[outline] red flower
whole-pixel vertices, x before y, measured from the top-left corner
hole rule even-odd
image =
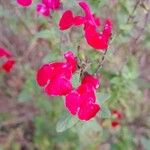
[[[43,5],[44,4],[49,8],[53,10],[58,9],[60,6],[60,0],[42,0]]]
[[[72,75],[76,70],[76,68],[77,64],[76,59],[74,55],[71,51],[68,51],[68,52],[64,54],[64,56],[66,60],[66,62],[56,62],[43,65],[38,71],[37,76],[37,80],[38,84],[42,87],[44,87],[45,92],[50,95],[53,96],[60,96],[68,94],[72,89],[71,79]]]
[[[59,8],[60,6],[60,0],[42,0],[42,2],[38,4],[37,5],[37,9],[36,7],[37,12],[45,16],[49,16],[51,11]]]
[[[12,68],[15,63],[15,61],[13,60],[8,60],[7,62],[2,65],[2,67],[8,74],[10,72]]]
[[[112,121],[111,124],[112,127],[115,128],[119,126],[120,124],[120,122],[118,121]]]
[[[74,115],[78,115],[79,119],[82,120],[86,120],[86,121],[94,117],[100,109],[100,107],[96,102],[95,89],[99,87],[99,82],[96,78],[91,75],[85,75],[85,76],[82,81],[81,85],[75,90],[71,91],[66,97],[65,102],[66,107],[71,114]]]
[[[32,4],[32,0],[17,0],[17,3],[22,6],[25,7],[27,7],[31,5]]]
[[[10,72],[12,68],[15,63],[15,60],[11,59],[12,55],[9,51],[3,48],[0,48],[0,59],[2,57],[6,57],[8,60],[2,65],[2,69],[8,73]]]
[[[120,111],[116,110],[112,110],[112,114],[114,118],[115,116],[115,119],[122,119],[123,117],[122,113]]]
[[[11,57],[12,55],[9,51],[5,49],[0,47],[0,57],[6,56],[7,57]]]
[[[84,25],[85,37],[86,40],[89,45],[96,49],[106,50],[108,47],[108,43],[111,36],[112,25],[111,21],[107,19],[104,26],[103,32],[99,32],[98,29],[100,25],[100,18],[96,17],[96,15],[92,13],[87,3],[83,2],[80,2],[79,4],[84,11],[85,15],[86,16],[74,16],[71,10],[67,10],[62,16],[60,20],[59,25],[60,30],[65,30],[73,26],[73,25],[77,26]]]
[[[36,11],[44,16],[49,16],[50,15],[50,11],[48,7],[44,4],[43,3],[39,3],[38,5],[37,3]]]
[[[123,116],[121,112],[117,110],[112,110],[112,113],[111,111],[113,118],[114,116],[114,118],[111,123],[111,126],[114,128],[119,126],[120,124],[120,122],[123,118]]]

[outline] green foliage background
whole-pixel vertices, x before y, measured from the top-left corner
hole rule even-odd
[[[58,22],[63,11],[67,9],[71,9],[78,14],[82,13],[80,8],[75,0],[62,0],[63,6],[60,10],[53,12],[49,18],[37,15],[35,11],[37,0],[35,0],[32,6],[26,9],[18,6],[14,0],[0,0],[0,45],[11,50],[15,57],[17,63],[11,73],[8,75],[0,71],[0,150],[21,150],[25,147],[28,150],[97,150],[101,149],[108,150],[150,150],[150,71],[150,18],[150,2],[146,0],[88,0],[88,1],[94,13],[101,17],[102,23],[105,18],[111,18],[113,21],[113,32],[108,51],[105,60],[103,68],[98,72],[101,80],[101,86],[96,97],[101,106],[101,110],[96,119],[86,122],[81,122],[68,114],[65,109],[63,98],[57,97],[50,97],[44,94],[37,84],[35,78],[37,69],[43,64],[49,62],[57,60],[62,60],[62,54],[68,50],[73,50],[83,64],[87,59],[86,66],[86,70],[92,74],[95,70],[98,63],[103,54],[96,51],[89,47],[83,38],[81,28],[75,28],[62,32],[58,28]],[[120,126],[116,128],[111,128],[111,109],[116,109],[121,111],[124,116]],[[76,86],[79,84],[79,72],[73,79],[73,85]],[[80,50],[78,51],[78,45],[80,45]]]

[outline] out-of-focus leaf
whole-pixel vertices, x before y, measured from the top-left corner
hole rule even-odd
[[[141,139],[141,141],[143,146],[145,150],[150,150],[150,139],[148,139],[144,137]]]
[[[100,134],[97,133],[101,132],[101,126],[97,123],[96,119],[92,119],[87,122],[82,122],[82,123],[77,129],[77,131],[79,135],[80,141],[83,142],[81,143],[87,145],[88,143],[90,147],[90,144],[95,142],[100,138]],[[89,137],[93,137],[92,139]]]
[[[61,56],[57,53],[52,53],[54,54],[50,53],[46,55],[43,60],[43,63],[47,63],[52,62],[58,60],[59,60],[59,56]]]
[[[47,30],[43,30],[37,33],[36,33],[35,37],[36,35],[36,38],[42,38],[47,39],[51,38],[51,31],[46,29]]]
[[[74,117],[67,113],[68,114],[66,114],[57,122],[56,129],[57,132],[62,132],[74,126],[78,121],[78,119]]]
[[[24,90],[18,95],[18,101],[20,102],[24,102],[28,101],[32,99],[32,97],[28,91]]]
[[[102,107],[99,113],[99,117],[102,118],[110,118],[111,117],[111,113],[109,109],[105,107]]]
[[[98,102],[102,105],[104,102],[110,98],[110,94],[106,93],[96,93],[96,97],[98,98],[96,98]]]

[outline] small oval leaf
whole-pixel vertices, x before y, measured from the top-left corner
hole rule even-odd
[[[78,121],[78,119],[74,117],[69,114],[64,115],[57,123],[56,128],[57,133],[58,132],[62,132],[74,126]]]

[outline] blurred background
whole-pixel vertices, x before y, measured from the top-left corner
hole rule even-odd
[[[57,60],[63,60],[63,53],[68,50],[73,50],[76,54],[78,49],[82,63],[88,59],[87,68],[88,72],[93,72],[102,54],[92,49],[86,42],[82,36],[82,27],[78,28],[74,27],[64,32],[59,31],[58,22],[64,10],[69,9],[73,10],[77,14],[83,14],[82,10],[78,5],[76,0],[62,0],[62,5],[60,9],[51,13],[51,17],[44,17],[37,14],[35,8],[39,0],[34,0],[32,5],[28,8],[23,8],[18,5],[15,0],[0,0],[0,47],[4,47],[12,52],[16,61],[11,73],[7,74],[0,70],[0,150],[150,150],[150,0],[88,0],[93,12],[100,16],[102,24],[106,18],[111,18],[113,22],[113,32],[108,51],[105,60],[103,68],[98,72],[101,80],[101,86],[98,91],[108,100],[102,105],[102,109],[98,117],[87,122],[78,122],[74,127],[71,119],[60,121],[67,113],[64,106],[64,102],[62,97],[53,97],[47,96],[37,84],[35,76],[38,69],[42,64]],[[116,127],[112,126],[112,119],[111,110],[118,110],[122,115],[122,119]],[[74,78],[74,84],[76,85],[78,80]]]

